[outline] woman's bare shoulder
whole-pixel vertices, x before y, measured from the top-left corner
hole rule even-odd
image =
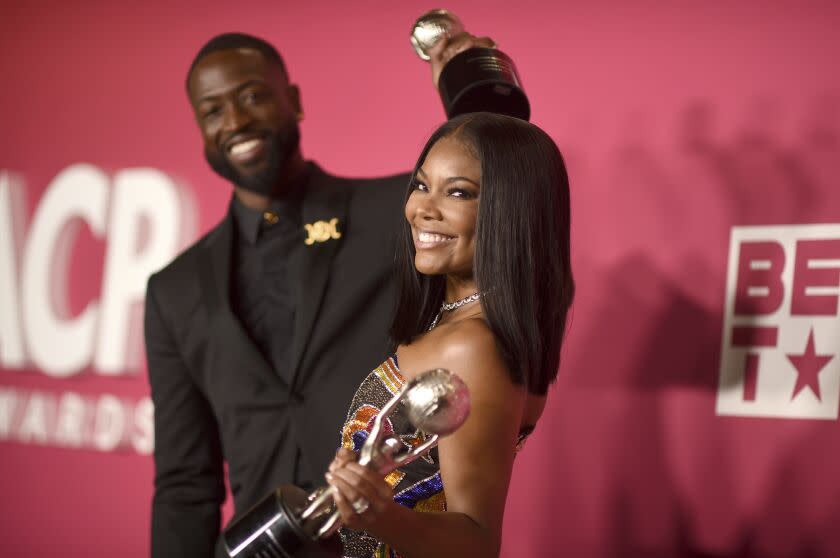
[[[445,368],[461,376],[472,390],[496,389],[502,387],[506,390],[518,388],[513,383],[493,334],[487,324],[481,318],[472,318],[449,324],[443,324],[408,346],[401,347],[398,353],[401,367],[405,364],[410,375],[432,368]]]
[[[479,318],[473,318],[446,325],[441,328],[440,336],[437,340],[441,351],[447,353],[452,357],[462,356],[467,358],[498,359],[501,363],[501,357],[496,344],[494,335],[485,321]]]

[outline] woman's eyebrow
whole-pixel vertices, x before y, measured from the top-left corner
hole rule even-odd
[[[454,176],[446,179],[445,182],[447,184],[459,181],[465,181],[469,182],[474,185],[480,187],[480,184],[476,181],[470,178],[462,176]],[[426,174],[422,168],[418,168],[416,174],[418,177],[422,174],[425,178]]]
[[[447,184],[459,181],[465,181],[475,185],[475,186],[480,187],[480,184],[474,180],[467,177],[461,176],[454,176],[446,179],[445,183]]]

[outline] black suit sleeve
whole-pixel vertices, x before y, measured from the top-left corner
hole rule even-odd
[[[165,319],[165,309],[171,313],[175,309],[162,307],[154,275],[149,281],[146,298],[144,325],[149,379],[154,406],[155,462],[155,483],[152,507],[151,557],[207,558],[213,556],[220,525],[220,506],[225,496],[223,462],[217,425],[210,406],[190,375],[172,332]]]

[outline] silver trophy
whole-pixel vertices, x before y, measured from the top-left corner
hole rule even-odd
[[[485,111],[504,114],[526,120],[530,118],[530,104],[522,88],[518,74],[511,58],[496,48],[473,47],[457,54],[448,61],[440,73],[438,87],[448,119],[467,112]],[[458,17],[446,10],[439,9],[430,11],[418,18],[411,30],[410,41],[419,57],[426,61],[430,60],[429,50],[444,36],[454,37],[465,29]]]
[[[466,386],[460,378],[444,369],[435,369],[421,373],[403,386],[376,416],[372,429],[359,454],[358,463],[372,468],[384,476],[392,471],[417,459],[437,445],[439,438],[457,430],[467,418],[470,408],[469,394]],[[332,488],[323,487],[308,495],[301,489],[293,485],[283,485],[226,529],[223,535],[226,551],[230,557],[333,558],[342,555],[341,543],[336,533],[340,526],[340,516],[335,508]],[[393,413],[399,404],[404,405],[408,417],[413,426],[431,435],[423,444],[408,450],[400,451],[404,446],[395,436],[387,435],[383,426],[386,418]]]

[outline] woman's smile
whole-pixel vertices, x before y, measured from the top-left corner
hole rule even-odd
[[[433,232],[423,231],[416,231],[415,239],[415,248],[418,250],[437,248],[445,244],[450,243],[456,239],[456,237]]]

